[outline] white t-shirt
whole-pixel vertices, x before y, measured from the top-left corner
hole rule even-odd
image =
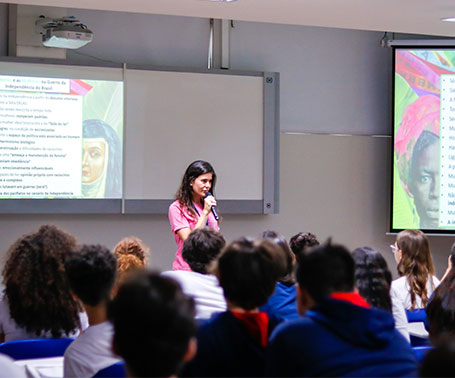
[[[25,328],[19,327],[11,317],[8,302],[6,298],[3,298],[0,302],[0,334],[5,334],[5,341],[20,340],[42,338],[52,338],[51,332],[47,332],[37,336],[34,332],[27,332]],[[79,313],[82,331],[88,327],[88,320],[86,312]],[[75,337],[79,334],[78,330],[68,335],[62,335],[62,337]]]
[[[399,302],[401,302],[405,310],[410,310],[412,306],[411,296],[409,292],[409,285],[406,276],[404,276],[392,281],[391,287],[391,296],[393,300],[394,296]],[[428,333],[425,329],[423,322],[416,322],[414,323],[408,323],[408,330],[411,335],[422,337],[428,337]],[[426,285],[427,295],[428,299],[432,294],[434,290],[439,284],[440,282],[437,277],[433,276],[429,276]],[[416,294],[416,309],[424,308],[421,297]]]
[[[196,318],[203,319],[209,319],[214,313],[226,311],[227,307],[222,288],[219,286],[218,279],[213,275],[207,275],[191,271],[180,271],[166,271],[162,273],[162,275],[176,280],[182,287],[184,293],[194,298],[196,305]]]
[[[64,377],[91,377],[96,374],[99,370],[103,369],[120,361],[119,357],[113,354],[112,349],[113,328],[111,323],[107,321],[102,323],[89,327],[73,342],[69,346],[66,350],[64,356]]]
[[[27,378],[27,375],[25,371],[25,367],[21,366],[17,366],[14,364],[14,360],[7,356],[3,354],[0,354],[0,378]]]
[[[404,307],[399,298],[396,297],[394,292],[391,290],[390,294],[391,298],[392,307],[392,311],[395,322],[395,328],[405,337],[408,342],[410,342],[410,337],[408,329],[408,323]]]

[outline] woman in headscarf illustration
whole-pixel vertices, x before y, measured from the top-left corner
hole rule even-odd
[[[406,192],[413,200],[419,219],[419,228],[424,229],[434,229],[439,227],[439,202],[440,180],[440,102],[439,98],[433,95],[424,95],[405,108],[395,139],[394,149],[401,183]]]
[[[100,120],[84,120],[83,125],[82,178],[82,193],[83,197],[96,198],[121,198],[122,188],[122,148],[120,140],[113,128],[106,123]]]

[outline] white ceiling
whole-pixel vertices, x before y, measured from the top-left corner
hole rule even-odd
[[[205,0],[28,0],[16,0],[7,2],[21,4],[118,11],[226,19],[301,25],[331,27],[365,30],[381,31],[448,36],[455,36],[455,23],[441,22],[441,18],[455,16],[455,0],[240,0],[230,3],[212,2]]]

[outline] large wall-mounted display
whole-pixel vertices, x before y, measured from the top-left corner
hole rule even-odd
[[[455,48],[432,48],[428,47],[408,48],[394,49],[394,127],[393,158],[393,184],[391,230],[396,231],[404,229],[417,228],[435,233],[451,233],[455,231]]]
[[[220,210],[224,213],[278,213],[279,155],[279,74],[275,73],[210,70],[190,70],[113,64],[109,67],[50,64],[21,59],[4,59],[0,65],[0,213],[133,213],[164,214],[172,200],[184,169],[191,161],[200,159],[210,161],[218,174],[217,195]]]
[[[27,198],[122,198],[123,82],[115,81],[85,80],[74,78],[56,78],[32,76],[18,76],[0,75],[0,199]]]

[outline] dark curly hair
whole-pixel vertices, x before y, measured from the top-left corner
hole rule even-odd
[[[299,233],[291,237],[289,244],[289,246],[292,252],[296,255],[303,251],[306,248],[316,246],[320,244],[316,236],[310,232],[306,233],[302,232],[299,232]]]
[[[85,305],[96,306],[110,299],[111,293],[115,280],[117,268],[117,260],[115,255],[108,249],[100,245],[83,245],[80,249],[73,252],[65,262],[65,268],[71,289]]]
[[[196,212],[193,203],[193,190],[191,184],[195,179],[204,174],[211,173],[212,175],[212,183],[210,191],[215,196],[215,189],[216,181],[217,177],[214,169],[210,163],[202,160],[196,160],[190,164],[187,168],[185,172],[180,186],[177,192],[175,197],[179,202],[182,207],[186,207],[191,214],[196,218]]]
[[[207,271],[210,264],[220,253],[226,243],[224,238],[221,233],[206,226],[205,228],[193,230],[185,241],[182,250],[182,257],[189,265],[192,271],[207,275]]]
[[[390,289],[392,278],[391,273],[383,256],[377,251],[369,247],[362,247],[354,250],[352,254],[355,262],[355,285],[358,290],[360,295],[372,306],[381,309],[392,312],[392,306],[390,294]]]
[[[39,336],[48,331],[55,338],[67,335],[81,327],[79,316],[81,309],[77,302],[72,298],[64,266],[64,260],[77,245],[75,238],[54,226],[43,224],[37,232],[26,235],[18,239],[8,250],[6,263],[3,270],[3,282],[5,286],[4,292],[7,299],[11,316],[14,321],[28,332],[33,333]]]

